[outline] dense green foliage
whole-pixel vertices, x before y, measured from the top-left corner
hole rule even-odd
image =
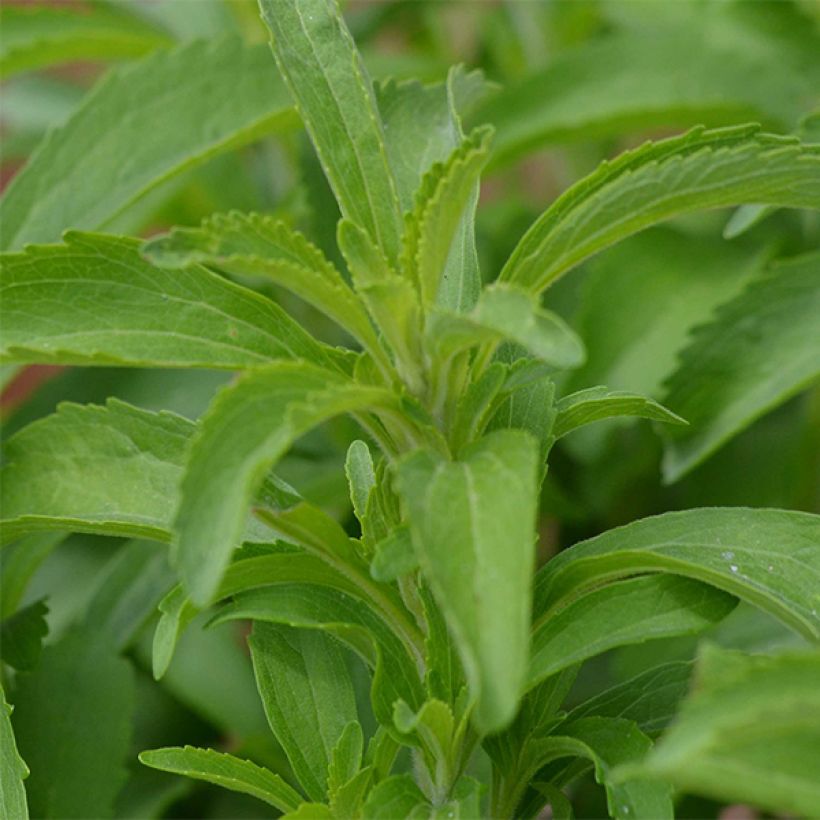
[[[0,200],[3,395],[0,817],[536,818],[548,806],[554,818],[609,816],[623,820],[716,816],[730,802],[809,817],[820,807],[820,253],[820,18],[810,2],[373,3],[342,10],[334,0],[209,0],[195,5],[104,1],[58,7],[3,6],[0,75],[9,78],[4,163],[25,159]],[[65,65],[79,60],[102,70],[81,98]],[[16,399],[33,365],[60,366],[48,382]]]

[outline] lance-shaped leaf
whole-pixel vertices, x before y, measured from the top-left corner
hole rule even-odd
[[[289,290],[331,318],[371,352],[378,351],[379,346],[366,312],[339,272],[320,250],[302,235],[270,215],[231,212],[207,217],[198,228],[176,227],[169,234],[149,240],[143,247],[143,253],[161,267],[178,268],[198,263],[214,267],[231,274],[264,277]]]
[[[0,685],[0,780],[2,784],[0,791],[0,810],[4,817],[27,820],[29,816],[24,781],[29,776],[29,769],[18,752],[13,729],[10,719],[12,708],[6,701],[2,685]]]
[[[664,474],[667,481],[674,481],[705,459],[725,442],[760,416],[814,382],[820,374],[820,256],[819,252],[801,256],[777,265],[740,295],[720,308],[710,323],[697,330],[691,343],[681,354],[680,365],[669,380],[665,402],[688,419],[692,425],[683,433],[670,433],[664,460]]]
[[[752,125],[708,131],[698,127],[681,136],[643,146],[602,164],[597,170],[568,189],[524,234],[502,271],[501,278],[537,293],[589,256],[642,229],[676,215],[696,210],[753,202],[791,207],[820,208],[820,145],[802,144],[798,139],[762,134]]]
[[[464,232],[459,232],[466,209],[473,199],[480,174],[487,160],[492,129],[482,128],[476,130],[458,146],[444,163],[436,164],[425,176],[418,192],[413,210],[407,217],[403,236],[402,261],[409,275],[418,281],[425,307],[438,303],[457,312],[471,308],[478,299],[481,283],[477,270],[465,265],[458,249],[453,247],[454,241],[467,241]],[[459,254],[460,263],[448,266],[452,251]],[[455,278],[463,281],[447,281]]]
[[[683,577],[666,575],[650,575],[626,580],[593,589],[568,603],[564,608],[547,615],[536,613],[532,639],[529,675],[529,684],[533,685],[561,670],[613,648],[660,638],[697,633],[718,622],[731,612],[737,602],[734,597],[707,584]]]
[[[538,306],[537,301],[527,293],[507,285],[491,285],[483,291],[475,308],[468,314],[436,313],[432,315],[428,331],[428,344],[438,356],[447,357],[480,344],[495,344],[504,340],[515,342],[538,359],[557,368],[570,368],[580,365],[584,359],[583,343],[559,316]]]
[[[624,770],[624,774],[640,772],[668,780],[681,790],[706,795],[722,801],[750,803],[777,813],[786,812],[812,817],[820,803],[820,783],[817,776],[820,765],[820,656],[817,652],[768,656],[749,656],[708,647],[699,659],[694,690],[682,706],[679,716],[648,757],[644,766]]]
[[[213,750],[187,746],[156,749],[140,752],[139,761],[152,768],[200,780],[255,797],[285,812],[294,811],[303,800],[302,796],[279,776],[253,762]]]
[[[535,441],[523,431],[497,431],[466,449],[460,461],[448,462],[426,451],[414,454],[398,465],[399,490],[407,509],[414,545],[424,571],[456,641],[476,703],[475,721],[483,732],[500,728],[514,716],[526,672],[529,638],[530,590],[534,553],[534,530],[537,494],[538,453]]]
[[[470,119],[475,122],[491,122],[497,130],[492,165],[504,164],[543,145],[638,132],[652,128],[687,128],[699,123],[716,126],[757,120],[779,132],[788,130],[805,110],[805,101],[813,95],[811,76],[793,67],[784,48],[777,59],[746,34],[730,44],[726,38],[704,36],[704,18],[699,18],[695,25],[684,25],[676,18],[674,29],[653,30],[651,38],[643,32],[613,33],[550,57],[548,66],[528,76],[481,104]],[[720,20],[726,30],[730,21]]]
[[[233,603],[226,606],[214,618],[213,623],[239,619],[265,621],[307,629],[320,629],[337,637],[352,649],[374,672],[371,690],[371,700],[376,718],[381,724],[392,725],[393,706],[397,700],[403,700],[416,710],[424,702],[424,692],[418,671],[419,656],[403,643],[392,623],[388,623],[382,614],[363,604],[362,597],[329,587],[302,583],[286,583],[252,590],[236,595]]]
[[[708,508],[667,513],[631,523],[575,545],[554,558],[539,572],[536,582],[536,612],[555,611],[585,592],[606,582],[638,573],[664,571],[691,577],[716,586],[767,611],[810,639],[820,639],[820,616],[818,612],[820,581],[820,516],[792,511],[734,508]]]
[[[19,72],[44,68],[65,62],[130,58],[139,57],[159,47],[173,44],[170,37],[124,9],[109,5],[97,4],[91,8],[64,7],[56,8],[40,5],[5,5],[0,11],[0,26],[4,30],[0,48],[0,79]]]
[[[8,360],[63,364],[115,364],[132,366],[238,368],[261,364],[280,358],[303,358],[327,365],[337,357],[333,350],[316,341],[272,301],[197,266],[181,271],[165,271],[147,262],[139,255],[139,241],[121,237],[69,232],[63,245],[29,247],[25,252],[4,255],[0,288],[3,304],[0,355]]]
[[[220,153],[239,147],[278,129],[294,127],[298,122],[265,46],[249,47],[236,38],[219,41],[197,42],[166,52],[159,52],[106,75],[64,125],[50,132],[0,200],[0,220],[4,226],[0,248],[19,248],[27,243],[57,241],[65,228],[99,229],[159,183]]]
[[[248,509],[266,474],[296,439],[316,425],[340,413],[393,407],[396,401],[390,392],[357,384],[329,371],[299,362],[282,362],[249,372],[237,382],[220,393],[204,417],[190,451],[175,528],[178,533],[177,558],[184,582],[196,604],[207,604],[215,593],[232,551],[240,536]]]
[[[391,262],[397,259],[401,224],[396,187],[388,162],[381,122],[371,82],[336,3],[323,0],[262,0],[260,4],[263,18],[272,36],[272,47],[280,71],[292,94],[344,216],[363,228]]]
[[[575,429],[597,421],[620,416],[637,417],[674,424],[687,424],[685,420],[657,402],[647,397],[622,391],[611,391],[602,385],[573,393],[561,399],[556,406],[557,414],[553,431],[556,438],[560,438]]]
[[[283,748],[300,783],[310,798],[317,801],[323,800],[327,792],[328,770],[334,750],[348,724],[357,720],[355,696],[346,661],[338,642],[332,637],[315,630],[297,629],[277,624],[260,622],[255,624],[249,641],[257,684],[270,726]]]
[[[148,538],[161,541],[170,541],[172,519],[189,441],[196,428],[191,421],[167,412],[151,413],[112,399],[105,406],[62,404],[56,414],[40,419],[17,433],[6,442],[0,484],[3,542],[27,533],[43,530],[84,532]],[[272,479],[264,485],[279,506],[286,506],[298,499]],[[258,522],[250,520],[244,534],[251,540],[270,540],[270,533]],[[35,543],[31,549],[41,551]]]

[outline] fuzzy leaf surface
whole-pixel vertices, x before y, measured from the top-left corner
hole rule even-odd
[[[139,756],[140,762],[152,768],[211,783],[235,791],[251,795],[285,812],[295,810],[302,801],[302,796],[276,774],[247,760],[213,750],[186,746],[182,748],[172,747],[143,751]]]
[[[207,217],[198,228],[180,227],[163,236],[148,241],[143,247],[143,252],[158,265],[174,269],[200,263],[233,274],[266,278],[289,290],[331,318],[368,349],[376,349],[378,344],[366,313],[339,272],[320,250],[303,236],[272,216],[263,214],[231,212]]]
[[[332,350],[318,343],[276,304],[262,296],[199,267],[169,272],[144,261],[139,252],[140,242],[128,238],[70,232],[63,245],[29,247],[25,252],[4,255],[1,292],[4,308],[0,353],[5,360],[61,364],[115,364],[129,366],[239,368],[262,364],[278,358],[303,358],[327,365],[335,356]]]
[[[372,84],[338,7],[323,0],[260,0],[262,16],[271,34],[273,51],[280,71],[293,97],[344,216],[363,228],[391,262],[397,259],[401,221],[396,186],[388,162],[381,122]]]
[[[26,820],[29,818],[25,786],[23,782],[29,775],[29,769],[19,754],[10,717],[13,708],[6,702],[4,691],[0,685],[0,809],[4,817]]]
[[[668,381],[665,402],[692,423],[685,432],[669,433],[664,460],[664,474],[667,481],[673,481],[682,476],[757,418],[817,380],[820,371],[820,253],[812,253],[778,264],[736,298],[719,308],[711,322],[697,329],[691,343],[681,353],[680,365]]]
[[[537,293],[587,257],[638,231],[677,215],[697,210],[747,203],[771,204],[799,208],[820,208],[820,145],[803,144],[797,139],[761,134],[754,125],[712,130],[696,128],[683,135],[643,146],[602,164],[597,170],[568,189],[531,226],[516,247],[499,277]]]
[[[430,583],[457,644],[477,706],[474,720],[484,731],[500,728],[513,717],[525,678],[529,639],[530,587],[534,554],[534,528],[537,491],[537,446],[530,436],[520,431],[499,431],[466,448],[459,462],[448,462],[428,452],[419,452],[400,462],[398,475],[400,493],[408,509],[412,538],[423,572]]]
[[[19,249],[27,243],[53,242],[68,228],[91,230],[100,228],[161,182],[218,154],[245,145],[274,131],[293,127],[298,123],[265,46],[247,47],[237,38],[214,41],[198,41],[167,51],[161,51],[105,75],[64,125],[51,131],[7,189],[0,203],[0,219],[4,227],[0,248]]]
[[[794,511],[735,508],[706,508],[668,513],[636,521],[575,545],[552,559],[537,575],[535,609],[540,612],[563,606],[586,591],[606,582],[643,572],[670,572],[706,582],[751,603],[775,616],[809,639],[820,640],[820,592],[820,516]]]

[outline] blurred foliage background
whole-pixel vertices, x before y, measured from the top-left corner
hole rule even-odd
[[[820,4],[811,0],[666,0],[544,0],[540,2],[397,2],[346,3],[346,16],[373,78],[440,80],[454,62],[484,72],[470,106],[469,125],[490,121],[497,130],[489,173],[482,184],[478,236],[483,274],[491,281],[524,228],[569,184],[626,148],[700,124],[714,126],[753,121],[773,132],[820,138]],[[85,731],[89,744],[108,737],[106,753],[121,770],[117,788],[94,803],[94,817],[262,817],[266,807],[249,798],[140,767],[135,754],[144,748],[189,743],[225,748],[286,773],[288,765],[266,726],[242,637],[232,626],[188,630],[166,678],[156,684],[150,675],[150,646],[157,602],[174,580],[163,549],[156,544],[45,534],[14,544],[3,556],[3,616],[40,599],[48,606],[48,647],[31,672],[11,673],[16,732],[22,756],[46,768],[61,755],[81,793],[87,767],[70,738],[77,705],[49,684],[76,651],[93,657],[94,643],[73,644],[76,635],[104,619],[116,633],[120,659],[87,667],[88,680],[72,680],[98,718]],[[776,259],[820,247],[820,219],[804,211],[763,212],[747,206],[735,213],[720,211],[683,218],[646,231],[600,255],[547,292],[543,300],[578,329],[589,350],[588,363],[565,378],[564,392],[598,384],[664,398],[664,388],[693,329],[702,325]],[[650,424],[626,420],[599,424],[562,440],[552,455],[541,507],[541,559],[605,529],[665,510],[714,505],[768,506],[820,512],[820,389],[813,387],[757,419],[676,483],[665,485],[661,477],[662,444]],[[105,75],[192,40],[240,38],[250,49],[266,40],[253,0],[71,0],[64,2],[4,2],[0,8],[1,180],[7,185],[51,130],[65,124]],[[158,183],[101,229],[146,236],[232,208],[276,213],[304,231],[341,264],[333,239],[338,211],[296,118],[289,129],[201,162]],[[5,367],[2,406],[4,438],[65,402],[100,403],[112,395],[147,409],[168,409],[195,419],[228,375],[215,372]],[[339,420],[304,438],[278,468],[280,475],[355,531],[341,463],[356,428]],[[579,699],[662,661],[693,657],[696,639],[674,639],[617,650],[586,666],[576,686]],[[721,645],[751,650],[786,646],[800,640],[767,617],[741,606],[710,637]],[[265,286],[319,336],[341,342],[314,310]],[[578,817],[602,816],[603,796],[589,778],[574,799]],[[690,797],[678,806],[682,817],[718,816],[722,806]],[[49,783],[28,780],[32,813],[54,811],[44,795]],[[46,709],[56,719],[47,726],[35,717]]]

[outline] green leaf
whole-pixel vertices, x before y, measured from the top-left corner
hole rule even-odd
[[[327,365],[337,359],[335,352],[316,341],[271,300],[198,267],[180,271],[165,271],[146,262],[139,254],[139,241],[120,237],[69,232],[63,245],[29,247],[25,253],[4,255],[1,296],[5,307],[0,355],[7,360],[62,364],[115,364],[132,366],[238,368],[262,364],[278,358],[303,358]]]
[[[750,202],[809,208],[820,208],[820,146],[801,144],[799,140],[759,133],[752,125],[708,131],[698,127],[681,136],[647,144],[601,165],[599,169],[567,190],[526,232],[502,271],[500,278],[537,293],[572,267],[606,247],[650,225],[687,212]]]
[[[24,781],[29,775],[29,769],[19,754],[10,718],[12,707],[7,704],[2,686],[0,684],[0,785],[0,812],[4,817],[28,820],[29,816]]]
[[[48,625],[46,619],[48,608],[44,602],[40,600],[21,609],[0,623],[0,656],[3,662],[20,671],[29,671],[35,667],[41,654],[43,638],[48,634]]]
[[[678,576],[665,574],[633,578],[593,589],[572,600],[561,609],[545,615],[536,612],[530,657],[529,682],[533,685],[563,669],[588,659],[615,647],[666,637],[697,633],[722,620],[737,605],[734,597],[701,582]]]
[[[46,532],[23,537],[5,549],[0,562],[0,617],[5,618],[13,614],[18,608],[26,591],[29,582],[41,564],[48,556],[65,538],[65,533],[57,532]]]
[[[596,780],[606,787],[609,814],[616,820],[659,820],[674,817],[670,786],[659,781],[640,778],[616,780],[611,776],[614,768],[625,763],[641,760],[651,749],[652,743],[631,721],[615,718],[585,717],[561,727],[561,735],[556,738],[557,743],[566,742],[570,748],[576,746],[576,754],[589,758],[594,763]],[[544,742],[549,745],[550,737]]]
[[[464,264],[463,258],[457,264],[447,265],[453,252],[466,257],[467,253],[454,246],[454,242],[465,242],[464,232],[458,230],[461,226],[468,207],[475,198],[479,177],[488,157],[492,129],[480,128],[462,141],[444,163],[434,165],[424,178],[417,194],[413,211],[408,215],[402,240],[402,260],[420,286],[423,304],[427,307],[437,303],[456,312],[471,308],[477,300],[481,289],[481,279],[477,268]]]
[[[371,493],[376,485],[376,479],[372,456],[368,446],[364,441],[356,440],[351,443],[348,449],[345,461],[345,473],[347,478],[352,506],[357,519],[361,522],[365,521],[368,502]]]
[[[283,812],[294,811],[302,801],[302,797],[279,776],[252,762],[210,749],[204,749],[185,746],[184,748],[172,747],[144,751],[139,754],[140,762],[152,768],[204,781],[235,791],[251,795],[275,807]]]
[[[364,387],[328,371],[298,362],[283,362],[250,372],[220,393],[202,420],[200,429],[192,443],[175,524],[178,537],[176,554],[183,580],[195,602],[204,605],[212,599],[234,547],[240,538],[248,509],[266,474],[294,441],[313,427],[335,415],[373,408],[388,408],[395,402],[391,394],[381,389]]]
[[[692,423],[685,433],[670,434],[664,458],[664,476],[667,481],[674,481],[705,459],[725,442],[767,411],[781,403],[815,381],[820,374],[820,290],[818,286],[819,252],[795,258],[777,265],[740,295],[719,308],[712,321],[697,330],[691,344],[682,351],[680,365],[669,380],[665,402],[685,416]]]
[[[14,699],[14,728],[20,752],[32,770],[26,787],[32,817],[112,817],[114,800],[127,775],[126,762],[129,753],[134,692],[133,673],[128,661],[120,657],[108,641],[88,631],[73,631],[58,643],[45,647],[38,667],[33,672],[19,679]]]
[[[820,581],[820,516],[790,511],[736,508],[708,508],[666,513],[613,529],[561,552],[537,574],[535,610],[541,612],[560,608],[579,595],[606,582],[643,572],[669,572],[703,581],[724,590],[765,610],[810,639],[820,639],[820,616],[818,612]]]
[[[272,216],[261,214],[243,214],[235,211],[227,214],[216,214],[206,218],[198,228],[175,228],[168,234],[150,240],[143,245],[143,253],[157,265],[175,269],[198,264],[203,264],[236,275],[264,277],[289,290],[331,318],[372,353],[380,349],[369,320],[359,301],[338,271],[322,252],[303,236]]]
[[[292,582],[248,591],[235,596],[234,602],[223,608],[214,619],[214,623],[238,619],[265,621],[309,629],[320,629],[332,634],[344,642],[375,671],[371,691],[371,700],[376,718],[381,723],[391,725],[393,704],[401,698],[413,708],[419,708],[423,700],[423,691],[418,673],[419,655],[400,636],[400,632],[383,614],[368,606],[362,597],[337,589],[310,584]]]
[[[169,413],[150,413],[111,399],[105,407],[61,404],[57,413],[29,425],[7,441],[0,490],[4,541],[36,530],[69,530],[113,535],[140,536],[167,542],[187,443],[195,427],[190,421]]]
[[[409,527],[402,524],[384,539],[376,544],[370,571],[373,578],[383,582],[391,582],[419,568],[419,562],[414,549]]]
[[[605,387],[599,386],[573,393],[562,398],[557,404],[557,414],[553,430],[556,440],[578,428],[600,420],[621,416],[627,416],[643,418],[675,424],[686,425],[686,421],[662,405],[647,397],[622,391],[612,391]]]
[[[419,813],[423,818],[427,814],[419,811],[431,806],[411,775],[407,774],[389,776],[370,791],[363,809],[363,819],[368,820],[392,820],[399,817],[412,817]]]
[[[716,126],[752,120],[761,121],[778,131],[789,129],[803,110],[812,83],[810,77],[793,68],[782,49],[777,57],[741,32],[732,43],[722,30],[722,38],[705,35],[706,20],[701,15],[694,25],[681,25],[681,20],[652,32],[607,32],[606,36],[551,56],[547,66],[482,103],[469,119],[474,122],[490,122],[498,129],[492,165],[503,165],[543,145],[638,133],[655,128],[687,128],[699,123]],[[747,81],[751,75],[758,79],[754,84]]]
[[[430,345],[439,356],[452,356],[457,352],[482,343],[494,344],[503,340],[515,342],[540,360],[561,369],[576,367],[583,363],[585,354],[582,342],[560,317],[539,307],[536,300],[527,293],[507,285],[491,285],[483,291],[473,311],[467,314],[434,313],[428,331]]]
[[[418,452],[398,464],[398,487],[407,509],[414,545],[422,567],[455,638],[476,704],[475,722],[484,732],[500,728],[513,718],[526,672],[530,608],[530,587],[534,554],[534,531],[537,495],[537,446],[530,436],[519,431],[498,431],[467,448],[458,462],[447,462],[429,452]]]
[[[257,683],[270,726],[284,750],[299,781],[311,799],[321,801],[327,793],[328,769],[336,746],[349,722],[357,720],[355,696],[344,656],[336,640],[318,631],[260,622],[255,624],[249,640]]]
[[[40,5],[17,6],[8,4],[0,10],[0,26],[4,32],[0,48],[0,78],[4,79],[19,72],[45,68],[66,62],[131,58],[142,56],[156,48],[172,44],[172,40],[156,28],[148,25],[129,13],[112,5],[95,4],[92,8],[79,8],[68,6],[57,8]]]
[[[364,739],[362,725],[354,718],[344,729],[332,751],[330,763],[328,769],[328,789],[331,795],[337,795],[343,787],[351,781],[360,770],[364,748]]]
[[[294,99],[344,217],[361,226],[390,262],[397,259],[401,225],[396,186],[388,162],[381,122],[370,80],[337,5],[322,0],[261,0],[262,17],[271,33],[273,50],[280,71]]]
[[[66,228],[99,229],[149,191],[171,177],[218,154],[238,148],[276,130],[293,127],[297,122],[265,46],[249,47],[236,38],[217,41],[195,42],[170,51],[152,54],[138,62],[111,72],[99,83],[65,124],[51,131],[0,200],[0,220],[4,224],[2,248],[19,248],[27,243],[56,241]]]
[[[423,386],[423,375],[421,371],[421,310],[416,292],[410,281],[398,275],[388,261],[363,230],[347,220],[339,222],[337,235],[338,243],[350,270],[356,291],[362,299],[393,353],[398,371],[414,393],[421,393]]]
[[[160,601],[173,585],[175,578],[168,560],[168,552],[166,546],[146,541],[132,541],[122,546],[100,571],[96,584],[86,607],[83,620],[88,628],[108,635],[120,651],[124,650],[131,645],[141,629],[155,612]]]
[[[699,658],[695,688],[683,705],[679,716],[639,770],[669,780],[680,790],[706,795],[721,801],[751,803],[773,812],[812,816],[820,803],[820,786],[817,775],[820,759],[820,663],[819,653],[779,654],[775,657],[749,656],[708,647]]]
[[[654,667],[625,682],[616,685],[585,701],[570,712],[568,720],[589,716],[621,718],[635,722],[642,731],[651,736],[659,734],[669,723],[676,714],[680,703],[688,691],[692,672],[692,663],[679,661]]]

